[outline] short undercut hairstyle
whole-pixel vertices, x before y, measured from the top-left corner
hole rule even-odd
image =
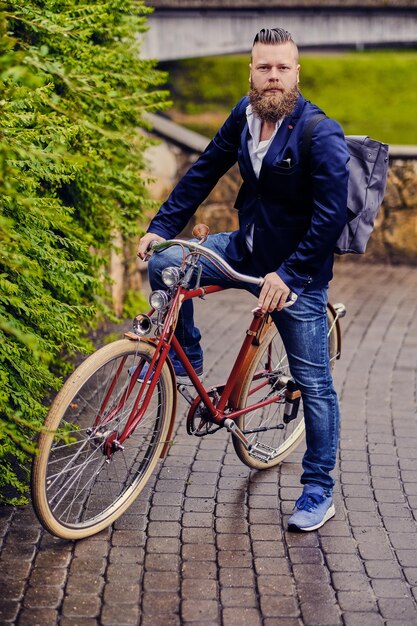
[[[297,46],[292,37],[291,33],[284,29],[280,28],[263,28],[256,34],[253,42],[253,46],[257,43],[265,44],[270,45],[275,45],[284,44],[288,42],[292,43],[296,51],[297,59],[298,57],[298,50]]]

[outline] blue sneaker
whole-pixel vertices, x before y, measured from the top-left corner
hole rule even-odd
[[[306,484],[303,489],[303,493],[296,502],[294,510],[288,521],[288,530],[293,531],[312,531],[318,529],[328,520],[335,515],[335,508],[333,502],[331,491],[325,491],[321,486],[313,484]]]

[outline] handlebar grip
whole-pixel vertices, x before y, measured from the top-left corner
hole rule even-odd
[[[146,262],[150,259],[152,252],[158,245],[160,242],[156,239],[150,241],[146,249],[145,256],[144,254],[143,260]]]

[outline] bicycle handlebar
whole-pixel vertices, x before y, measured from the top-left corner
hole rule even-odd
[[[239,273],[235,270],[220,256],[216,252],[204,247],[201,243],[193,241],[177,239],[160,242],[154,241],[149,244],[149,249],[155,252],[159,252],[174,245],[179,245],[196,252],[210,261],[214,262],[224,273],[228,278],[257,286],[261,288],[264,282],[264,277],[256,277]],[[290,292],[286,303],[285,303],[283,309],[294,304],[298,296],[294,292]]]
[[[235,270],[221,257],[216,252],[204,247],[199,243],[191,241],[179,239],[167,240],[163,242],[151,242],[150,247],[154,252],[159,252],[174,245],[180,245],[192,251],[196,251],[202,256],[214,262],[218,265],[228,278],[261,287],[264,281],[263,277],[256,277],[239,273]]]

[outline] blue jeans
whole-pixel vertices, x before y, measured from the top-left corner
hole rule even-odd
[[[302,393],[306,434],[307,448],[302,461],[303,471],[301,484],[317,484],[328,490],[332,489],[334,481],[330,474],[335,466],[338,442],[339,422],[339,411],[338,402],[329,367],[327,328],[327,288],[318,288],[303,292],[293,306],[272,313],[272,318],[277,327],[287,352],[291,373]],[[193,313],[193,304],[191,300],[183,303],[175,334],[195,368],[203,362],[203,354],[200,344],[201,334],[194,324]],[[152,289],[164,289],[160,272],[166,267],[179,264],[183,256],[179,247],[175,246],[152,256],[149,263],[149,276]],[[259,287],[227,280],[217,268],[205,259],[201,259],[202,268],[201,285],[217,284],[227,287],[246,289],[258,297],[260,291]],[[229,238],[229,233],[221,233],[214,235],[210,235],[204,245],[224,257]],[[245,273],[257,275],[249,266],[245,268]]]

